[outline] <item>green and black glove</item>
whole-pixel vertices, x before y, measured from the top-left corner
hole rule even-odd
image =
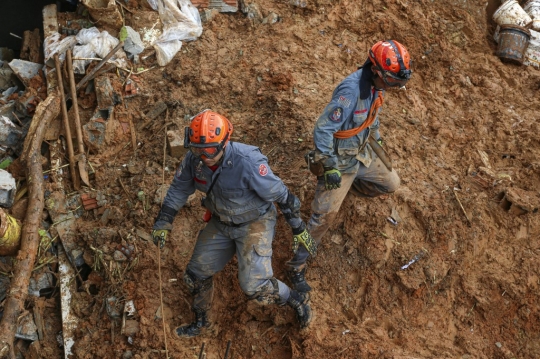
[[[324,170],[325,170],[324,175],[325,186],[326,190],[331,190],[336,189],[341,187],[341,173],[339,170],[332,167],[325,167]]]
[[[161,229],[157,229],[152,231],[152,235],[154,244],[162,249],[165,245],[166,239],[169,232],[169,230]]]
[[[314,239],[308,231],[305,229],[298,233],[293,229],[293,243],[292,247],[293,253],[296,253],[300,244],[302,244],[306,248],[310,255],[315,256],[317,251],[317,246]]]
[[[383,147],[384,142],[382,137],[381,137],[377,140],[376,141],[381,147]]]

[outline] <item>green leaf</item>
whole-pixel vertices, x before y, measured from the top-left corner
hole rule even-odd
[[[124,26],[123,26],[120,31],[119,36],[119,40],[121,41],[125,41],[127,39],[128,35],[127,28]]]

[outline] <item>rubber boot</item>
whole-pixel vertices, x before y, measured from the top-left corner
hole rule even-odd
[[[294,268],[289,268],[287,271],[288,278],[291,283],[292,288],[299,292],[308,292],[312,290],[312,289],[305,279],[306,265],[301,270]]]
[[[295,290],[291,290],[289,299],[287,300],[287,304],[295,310],[297,319],[300,325],[301,330],[308,327],[312,319],[312,313],[311,308],[309,304],[309,293],[305,293],[299,292]]]
[[[180,337],[194,337],[200,335],[202,330],[209,327],[210,323],[207,316],[207,312],[199,309],[195,307],[193,310],[195,314],[195,321],[190,324],[182,326],[176,328],[176,334]]]

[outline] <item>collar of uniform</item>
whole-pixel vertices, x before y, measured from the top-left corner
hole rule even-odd
[[[359,81],[360,95],[360,99],[364,100],[370,97],[371,95],[372,84],[372,80],[375,74],[373,72],[371,68],[372,63],[368,58],[361,68],[360,80]]]
[[[234,150],[234,142],[231,142],[231,140],[227,146],[226,146],[224,150],[224,154],[222,162],[222,167],[228,167],[233,166],[233,162],[232,157],[233,157],[232,153]]]

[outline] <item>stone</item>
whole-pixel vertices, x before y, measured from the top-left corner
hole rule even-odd
[[[181,158],[187,153],[188,149],[184,147],[184,138],[183,134],[179,133],[179,131],[169,130],[167,133],[167,138],[169,147],[170,157]]]
[[[123,47],[126,52],[132,55],[138,55],[143,51],[145,47],[142,41],[139,33],[129,26],[125,26],[127,33],[127,37],[124,42],[124,46]]]

